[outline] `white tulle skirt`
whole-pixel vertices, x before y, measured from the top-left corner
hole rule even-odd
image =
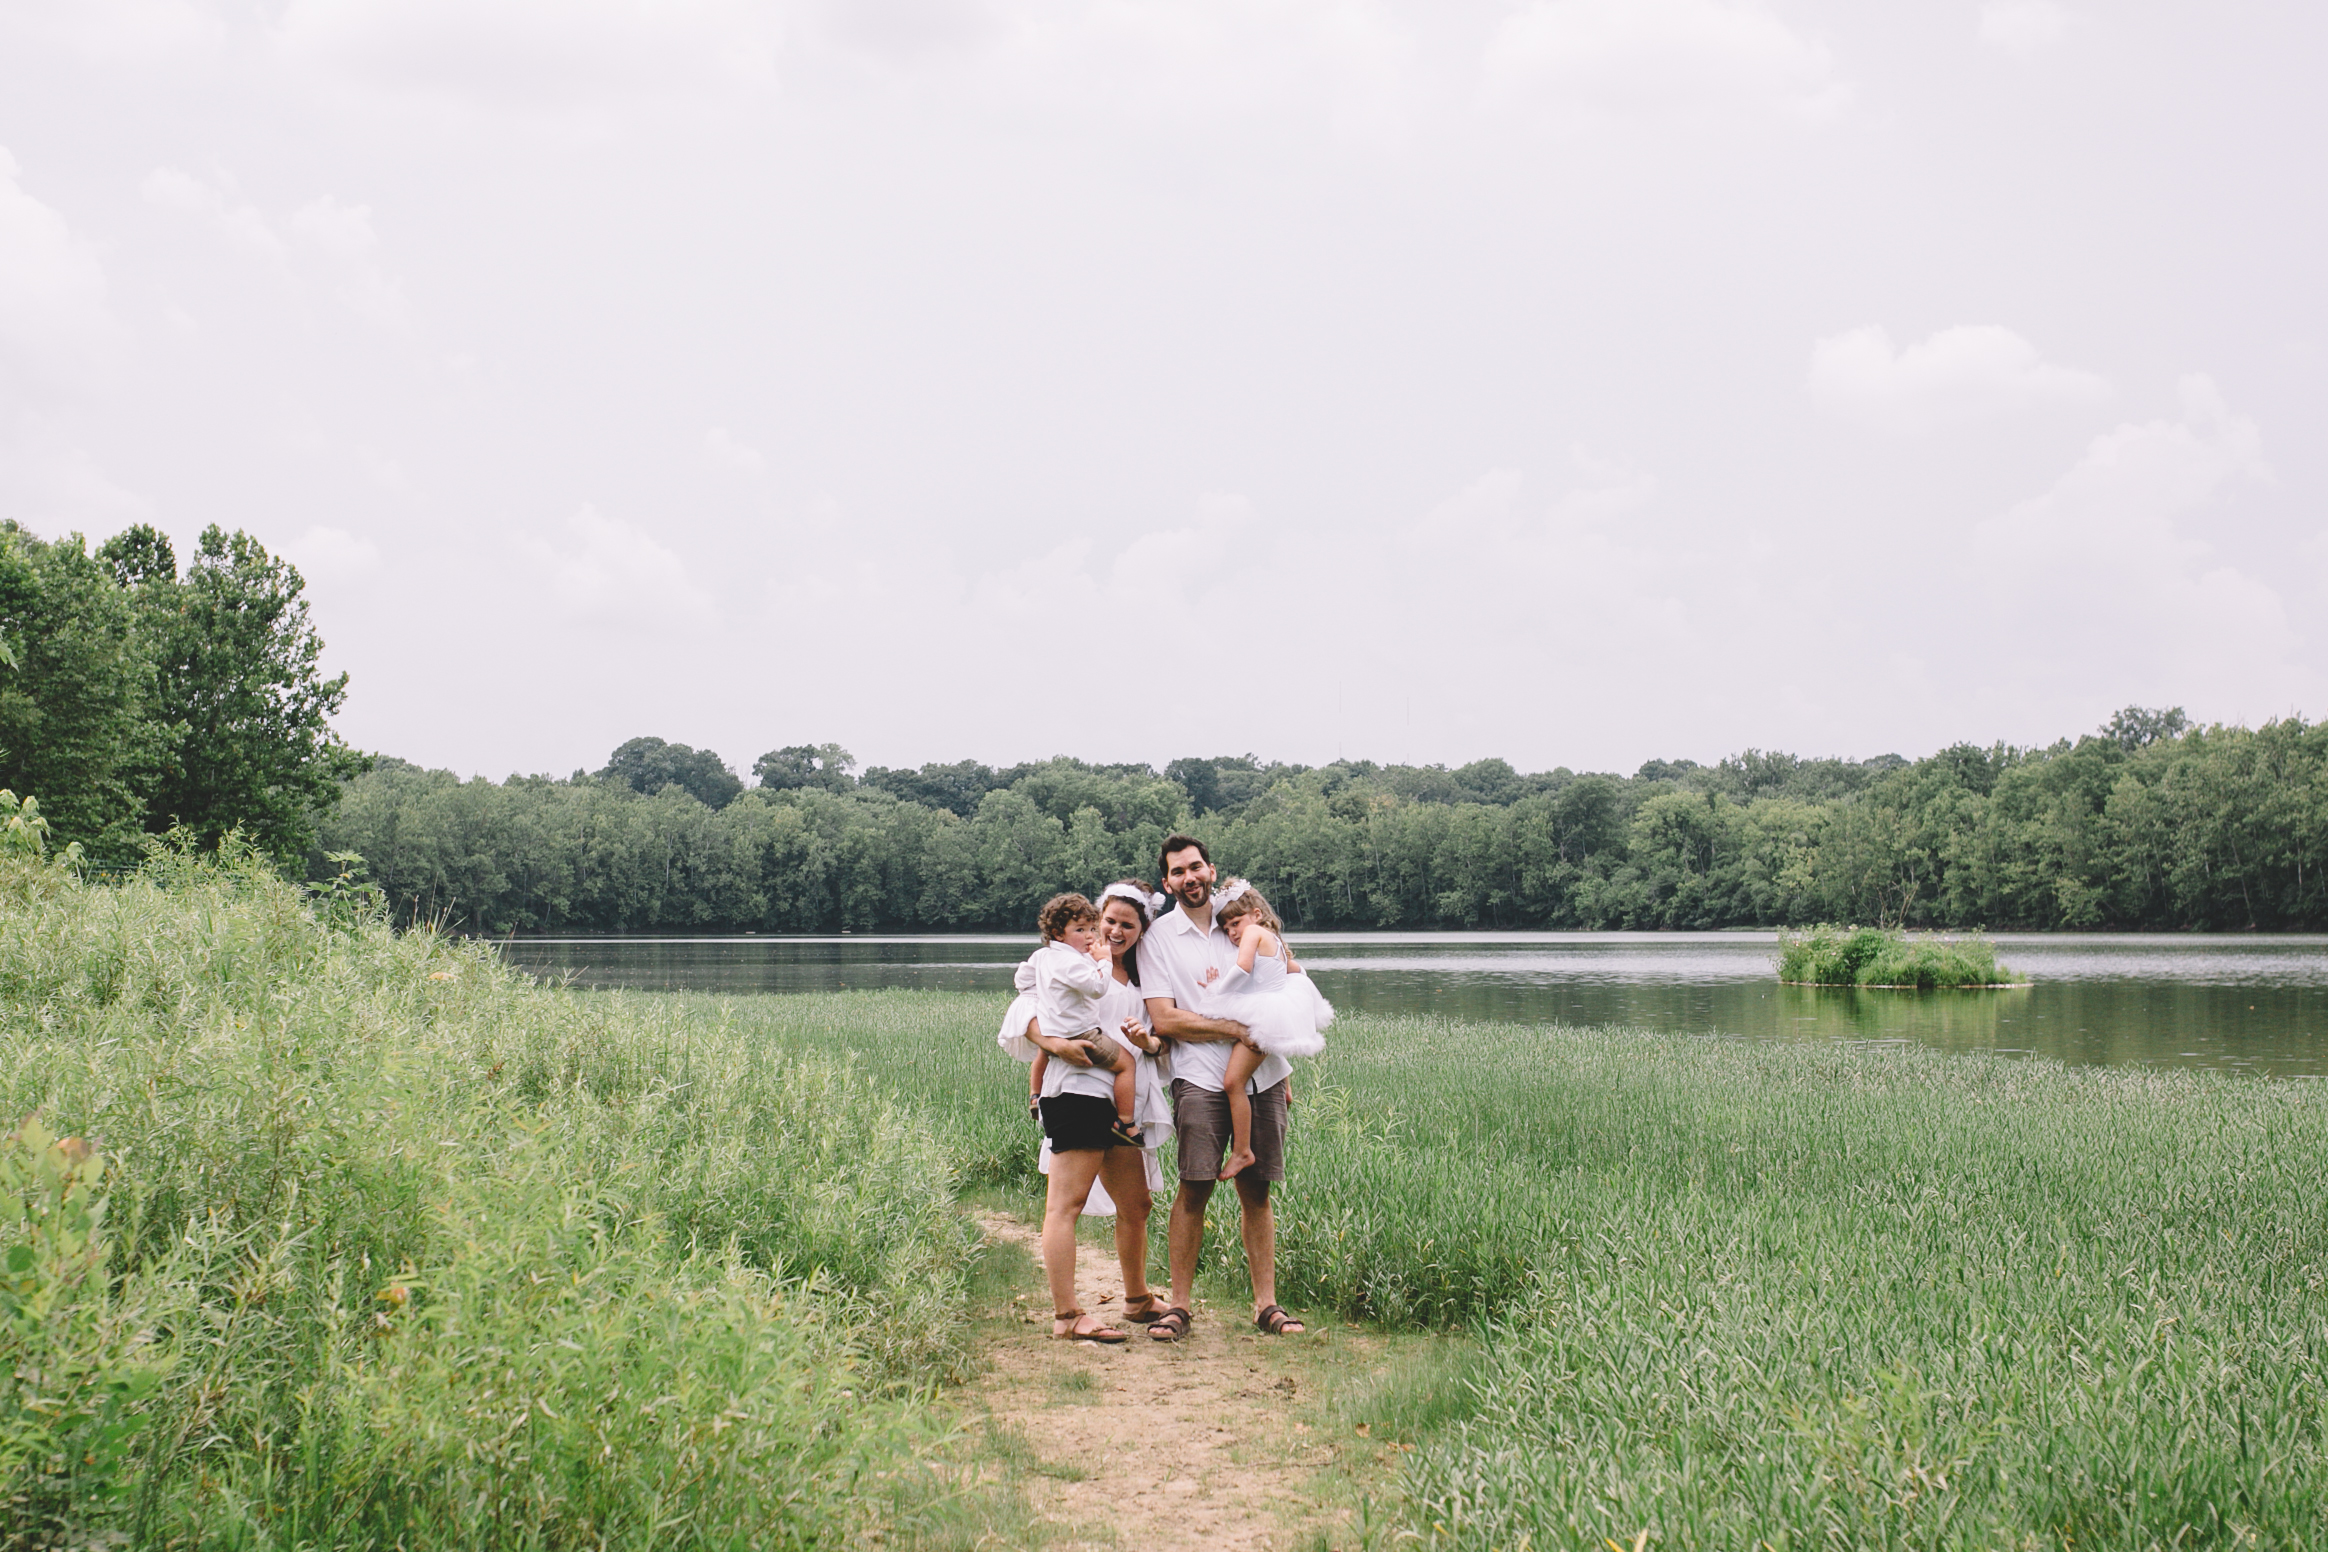
[[[1284,975],[1255,985],[1241,972],[1234,972],[1205,1010],[1212,1015],[1245,1024],[1255,1045],[1266,1054],[1289,1058],[1315,1056],[1324,1050],[1323,1034],[1335,1016],[1332,1005],[1318,992],[1308,975]]]

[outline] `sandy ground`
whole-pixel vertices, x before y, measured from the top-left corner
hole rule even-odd
[[[1241,1307],[1215,1308],[1200,1302],[1191,1334],[1178,1344],[1159,1343],[1123,1319],[1120,1281],[1112,1254],[1085,1244],[1078,1255],[1077,1292],[1083,1307],[1133,1334],[1123,1347],[1049,1340],[1049,1300],[1039,1283],[1015,1298],[1016,1324],[998,1329],[981,1395],[998,1426],[1023,1436],[1041,1465],[1028,1479],[1036,1512],[1056,1528],[1053,1545],[1151,1552],[1194,1547],[1223,1552],[1305,1546],[1343,1517],[1312,1494],[1313,1482],[1336,1448],[1295,1415],[1303,1381],[1288,1371],[1319,1355],[1284,1350],[1306,1338],[1259,1336]],[[989,1238],[1019,1243],[1040,1263],[1037,1227],[997,1213],[980,1212],[977,1221]]]

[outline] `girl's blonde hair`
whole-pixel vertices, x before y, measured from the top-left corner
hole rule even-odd
[[[1232,898],[1222,902],[1216,908],[1216,918],[1224,927],[1229,920],[1248,915],[1255,917],[1264,927],[1283,938],[1284,926],[1278,915],[1257,889],[1242,879],[1231,879],[1223,890],[1242,885]]]

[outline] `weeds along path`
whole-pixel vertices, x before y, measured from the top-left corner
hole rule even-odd
[[[1351,1517],[1324,1479],[1336,1466],[1370,1476],[1385,1464],[1378,1449],[1359,1439],[1339,1440],[1301,1416],[1315,1397],[1321,1367],[1375,1366],[1377,1341],[1361,1333],[1331,1328],[1305,1338],[1262,1338],[1241,1309],[1199,1303],[1192,1333],[1178,1344],[1156,1342],[1123,1320],[1120,1282],[1112,1254],[1086,1244],[1078,1255],[1077,1295],[1082,1306],[1132,1333],[1129,1343],[1112,1347],[1048,1339],[1050,1302],[1041,1282],[1038,1227],[997,1212],[979,1211],[974,1218],[990,1240],[1022,1246],[1037,1269],[1005,1309],[985,1311],[987,1376],[977,1389],[1001,1438],[1021,1440],[1034,1457],[1025,1463],[1028,1494],[1054,1548],[1107,1547],[1122,1552],[1169,1552],[1183,1547],[1232,1552],[1312,1545]]]

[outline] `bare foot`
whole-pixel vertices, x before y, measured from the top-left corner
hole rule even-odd
[[[1249,1148],[1231,1154],[1224,1160],[1216,1178],[1224,1180],[1232,1178],[1243,1170],[1256,1162],[1258,1156]]]
[[[1073,1340],[1107,1344],[1123,1343],[1128,1339],[1126,1334],[1082,1310],[1054,1315],[1051,1335],[1054,1340]]]

